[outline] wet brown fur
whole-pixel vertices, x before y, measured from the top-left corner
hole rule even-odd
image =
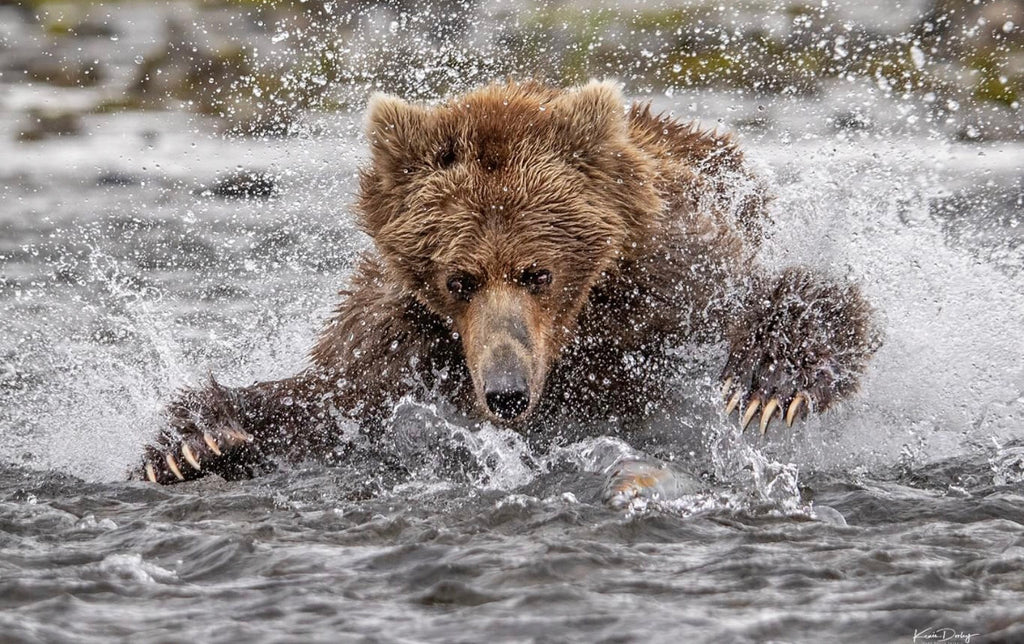
[[[493,84],[433,107],[413,105],[387,95],[372,98],[366,126],[373,157],[360,175],[359,223],[376,245],[362,260],[343,299],[312,350],[310,368],[292,379],[233,390],[216,385],[186,394],[169,409],[173,431],[146,455],[150,463],[184,438],[196,451],[204,448],[196,432],[234,422],[253,438],[237,451],[228,475],[242,475],[268,453],[301,459],[330,451],[337,441],[337,417],[354,418],[373,435],[381,431],[396,399],[407,394],[437,396],[471,415],[493,419],[481,395],[483,374],[498,353],[525,366],[532,394],[529,411],[510,423],[519,429],[544,431],[541,420],[556,411],[583,418],[640,416],[664,398],[665,348],[680,341],[727,341],[731,350],[725,374],[749,396],[792,395],[809,390],[819,410],[852,391],[872,352],[869,308],[853,286],[831,283],[798,268],[774,279],[752,263],[767,221],[764,192],[746,171],[741,152],[730,138],[661,116],[642,103],[624,111],[619,90],[607,82],[566,90],[531,82]],[[447,287],[452,276],[471,275],[478,287],[471,297],[454,297]],[[536,288],[524,283],[524,276],[539,268],[550,271],[552,283]],[[157,468],[160,480],[169,480],[166,468]]]

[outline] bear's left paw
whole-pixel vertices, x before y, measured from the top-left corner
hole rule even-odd
[[[780,418],[789,426],[812,411],[823,411],[856,390],[869,359],[880,343],[871,323],[871,309],[855,286],[821,280],[802,269],[790,269],[774,280],[761,282],[754,288],[738,321],[728,330],[729,356],[722,374],[726,416],[738,409],[743,430],[759,415],[760,434],[765,433],[773,419]]]

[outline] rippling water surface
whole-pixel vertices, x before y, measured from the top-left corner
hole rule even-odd
[[[440,411],[406,403],[399,426],[437,438],[404,453],[411,474],[397,479],[372,461],[334,469],[310,463],[237,484],[210,479],[166,489],[121,479],[159,427],[159,407],[183,384],[200,382],[210,371],[232,385],[294,373],[366,238],[354,230],[349,209],[362,148],[354,132],[359,116],[332,118],[315,135],[261,142],[209,137],[202,123],[176,114],[92,116],[86,137],[14,147],[12,132],[0,131],[0,311],[0,640],[16,641],[190,640],[367,641],[913,641],[929,635],[1009,642],[1024,639],[1024,335],[1024,161],[1021,144],[964,144],[873,130],[835,133],[825,118],[847,100],[841,95],[762,106],[709,94],[658,100],[678,115],[770,119],[769,129],[741,129],[741,140],[775,192],[776,227],[762,257],[770,266],[803,263],[860,281],[881,314],[887,337],[860,396],[836,412],[760,439],[741,435],[720,415],[716,389],[719,352],[679,347],[678,400],[639,437],[592,439],[539,455],[508,431],[459,427]],[[642,446],[667,456],[700,480],[691,495],[609,508],[600,499],[608,464]],[[267,200],[226,200],[203,190],[240,167],[275,175],[280,194]],[[874,105],[880,124],[892,114],[886,105]]]

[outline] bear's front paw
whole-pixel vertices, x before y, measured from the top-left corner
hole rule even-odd
[[[790,269],[776,280],[759,284],[752,293],[739,320],[727,333],[731,351],[722,374],[726,416],[739,408],[741,425],[745,429],[758,414],[760,431],[763,435],[775,417],[783,418],[788,426],[812,411],[823,411],[845,396],[855,391],[869,359],[880,344],[871,324],[871,310],[855,286],[823,281],[801,269]]]
[[[164,434],[158,445],[146,447],[141,470],[132,478],[141,478],[154,483],[165,485],[199,478],[209,473],[226,474],[244,465],[246,448],[252,443],[253,437],[242,429],[235,427],[226,427],[220,429],[201,431],[197,429],[181,435]]]

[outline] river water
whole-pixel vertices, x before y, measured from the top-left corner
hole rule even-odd
[[[707,92],[656,97],[657,106],[737,130],[753,164],[773,189],[775,224],[762,255],[771,267],[799,263],[859,281],[880,312],[886,339],[858,396],[833,413],[757,440],[721,416],[715,382],[721,352],[679,347],[678,400],[634,442],[599,436],[538,455],[514,435],[491,427],[463,428],[436,409],[407,403],[395,412],[410,429],[429,425],[450,439],[420,446],[407,464],[412,474],[396,479],[371,461],[334,469],[314,463],[290,466],[256,480],[230,483],[213,479],[164,488],[123,479],[159,426],[161,405],[185,384],[201,383],[211,372],[230,385],[295,373],[366,239],[354,229],[350,212],[357,168],[364,155],[358,114],[331,116],[296,137],[264,140],[222,138],[200,119],[175,112],[87,116],[83,137],[15,143],[15,118],[0,121],[0,640],[16,642],[106,641],[594,641],[715,642],[1023,641],[1024,621],[1024,144],[966,143],[930,135],[914,106],[879,98],[864,107],[872,125],[837,129],[832,118],[852,100],[838,89],[822,97],[761,102]],[[701,479],[693,494],[611,508],[600,501],[609,464],[651,444]],[[267,199],[233,200],[210,195],[210,186],[239,169],[273,174],[278,194]]]

